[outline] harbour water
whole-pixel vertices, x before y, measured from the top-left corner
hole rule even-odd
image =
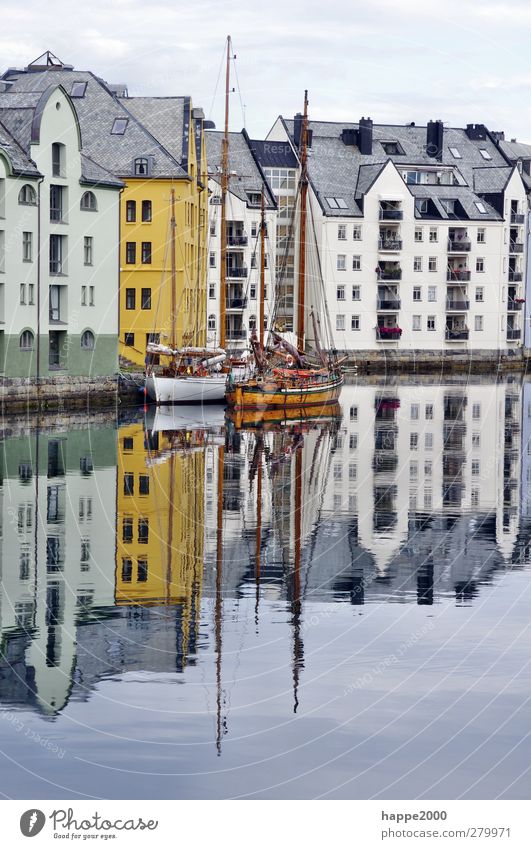
[[[338,416],[239,429],[214,408],[157,413],[129,409],[118,422],[100,416],[85,423],[5,424],[1,458],[0,739],[2,786],[11,798],[527,798],[530,792],[531,734],[531,568],[531,384],[516,377],[460,382],[359,381],[343,388]]]

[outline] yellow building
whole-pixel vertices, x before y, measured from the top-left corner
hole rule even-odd
[[[115,600],[117,605],[182,605],[183,638],[184,646],[189,644],[191,623],[199,621],[198,611],[201,595],[204,554],[204,453],[200,446],[201,433],[161,432],[147,436],[142,423],[122,426],[118,432],[117,505]]]
[[[206,259],[208,203],[206,153],[204,139],[202,109],[193,109],[190,97],[177,98],[127,97],[119,99],[121,103],[161,146],[160,156],[137,157],[134,162],[134,177],[124,177],[126,185],[122,195],[121,210],[120,293],[119,313],[120,317],[119,350],[121,356],[143,368],[145,362],[146,346],[148,339],[165,343],[204,345],[206,341]],[[171,194],[173,189],[175,200],[175,244],[176,290],[174,327],[172,318],[171,265]]]

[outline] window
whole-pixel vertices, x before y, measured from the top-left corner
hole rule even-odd
[[[64,187],[60,186],[52,185],[50,187],[50,221],[54,221],[59,222],[63,221],[63,199]]]
[[[21,350],[33,350],[34,344],[34,334],[29,330],[25,330],[20,334],[19,341],[19,346]]]
[[[126,203],[126,223],[132,223],[136,221],[136,201],[132,200],[128,200]]]
[[[140,474],[139,477],[139,495],[149,495],[149,476]]]
[[[431,476],[432,474],[433,465],[431,460],[426,460],[424,464],[424,472],[425,476]]]
[[[472,447],[475,448],[480,448],[480,433],[478,432],[473,432],[472,437]]]
[[[253,253],[251,256],[251,269],[256,269],[257,265],[256,253]]]
[[[478,331],[483,331],[483,316],[477,315],[475,317],[475,330]]]
[[[216,286],[214,283],[210,283],[209,286],[209,299],[215,299],[216,295]],[[255,293],[255,298],[256,296],[256,291]],[[253,297],[251,293],[251,298]]]
[[[403,173],[403,177],[405,181],[408,185],[413,185],[421,183],[421,173],[416,171],[407,171]]]
[[[141,288],[141,309],[146,310],[151,310],[151,288]]]
[[[353,240],[357,241],[362,240],[362,226],[360,225],[354,225],[353,230]]]
[[[130,347],[134,347],[135,343],[135,337],[134,333],[128,332],[127,331],[124,335],[124,342],[125,346]]]
[[[126,264],[136,264],[136,242],[126,242]]]
[[[348,207],[345,201],[342,197],[325,197],[326,200],[330,208],[336,209],[338,208],[343,209],[347,209]]]
[[[437,258],[435,257],[429,257],[428,264],[428,271],[431,272],[436,272],[437,270]]]
[[[427,297],[428,302],[434,302],[438,299],[436,295],[437,291],[435,286],[428,286],[428,290]]]
[[[349,480],[354,482],[357,478],[357,464],[353,462],[349,463]]]
[[[84,265],[89,266],[93,265],[93,237],[85,236],[84,239]]]
[[[152,242],[142,242],[142,247],[141,260],[143,264],[151,264],[152,260]]]
[[[33,253],[32,248],[32,232],[25,231],[22,235],[22,256],[23,262],[31,262]]]
[[[486,229],[484,228],[478,228],[477,233],[477,242],[480,243],[485,243],[486,239]]]
[[[360,316],[358,315],[352,315],[351,318],[351,330],[355,331],[359,331],[360,329]]]
[[[129,543],[133,541],[133,518],[124,518],[122,524],[122,539],[124,543]]]
[[[52,176],[64,177],[64,146],[59,143],[52,143]]]
[[[346,269],[346,255],[338,254],[337,257],[337,270],[340,271],[345,271]]]
[[[343,471],[341,463],[335,463],[334,465],[333,472],[333,476],[335,481],[341,481],[342,479],[342,471]]]
[[[130,496],[134,495],[134,473],[125,473],[123,479],[124,487],[123,491],[125,496]]]
[[[484,259],[480,257],[479,256],[476,260],[476,272],[484,272]]]
[[[82,284],[81,289],[81,305],[83,306],[87,305],[86,304],[87,286]]]
[[[136,290],[133,288],[126,288],[126,310],[134,310],[136,307]]]
[[[434,411],[433,404],[426,404],[425,407],[425,416],[426,420],[432,420],[433,418]]]
[[[134,441],[133,437],[124,437],[123,440],[123,448],[124,452],[126,451],[130,452],[133,451],[134,447]]]
[[[339,314],[337,315],[336,316],[336,330],[339,331],[344,331],[345,329],[345,315]]]
[[[87,82],[83,81],[75,81],[72,85],[70,95],[73,98],[80,98],[84,97],[87,85]]]
[[[139,582],[146,582],[148,578],[148,561],[144,558],[142,559],[138,559],[137,580]]]
[[[356,450],[358,447],[358,434],[356,433],[351,433],[349,437],[349,448],[352,450]]]
[[[346,300],[345,299],[345,286],[343,285],[338,285],[336,288],[336,294],[337,300],[342,301]]]
[[[26,284],[22,283],[21,285],[20,283],[20,304],[25,306],[26,302]]]
[[[210,223],[210,227],[209,232],[210,236],[216,236],[216,222],[217,221],[213,220]],[[251,235],[256,235],[256,233],[255,233]]]
[[[413,301],[421,301],[422,299],[422,290],[420,286],[416,286],[414,287],[413,288]]]
[[[50,235],[49,269],[51,274],[62,274],[64,270],[63,261],[63,239],[64,237],[56,235]]]
[[[352,300],[355,301],[359,301],[361,298],[361,288],[359,285],[356,285],[352,286]]]
[[[422,272],[422,257],[417,256],[415,257],[414,258],[413,267],[413,271],[416,272]]]
[[[390,156],[395,155],[404,155],[403,151],[398,142],[389,142],[381,141],[382,147],[385,153]]]
[[[416,461],[411,461],[409,465],[409,471],[410,479],[413,480],[417,480],[418,478],[418,462]]]
[[[455,159],[461,159],[462,157],[460,151],[455,147],[449,147],[449,150],[452,155]]]
[[[418,448],[418,433],[410,433],[410,450],[417,450]]]
[[[95,338],[93,333],[89,330],[85,330],[81,337],[81,348],[84,350],[94,350],[95,344]]]
[[[429,233],[429,242],[434,243],[438,242],[438,228],[436,227],[431,227]]]
[[[412,318],[412,330],[415,331],[420,331],[421,329],[421,316],[419,315],[413,315]]]
[[[488,151],[489,150],[483,149],[485,148],[480,148],[479,151],[484,160],[490,160],[493,158],[492,157]]]
[[[25,205],[36,205],[37,199],[35,190],[30,184],[25,184],[21,189],[18,196],[18,203]]]
[[[481,406],[479,403],[475,403],[472,407],[472,418],[477,420],[481,418]]]
[[[425,449],[430,450],[433,448],[433,433],[429,432],[425,434]]]
[[[471,472],[472,476],[479,476],[480,474],[480,461],[478,460],[472,460],[471,463]]]
[[[357,421],[358,419],[358,407],[356,406],[351,406],[349,414],[350,416],[350,420],[353,421]]]
[[[346,225],[342,224],[338,225],[338,240],[346,240]]]
[[[356,254],[353,258],[352,269],[355,270],[361,270],[361,256],[357,255]]]
[[[441,199],[440,203],[442,207],[447,214],[452,215],[455,213],[455,200],[451,199]]]
[[[208,316],[208,330],[215,331],[216,329],[216,317],[213,313]]]
[[[484,300],[484,287],[476,287],[475,292],[475,301],[478,302],[483,302]]]
[[[477,209],[480,214],[486,214],[487,212],[486,208],[482,202],[474,201],[475,205]]]
[[[428,199],[415,199],[415,210],[418,214],[422,215],[428,213]]]
[[[435,331],[436,327],[436,319],[434,315],[429,315],[427,318],[427,330],[430,331]]]
[[[34,305],[34,284],[29,283],[31,284],[28,284],[28,304],[30,305]]]
[[[127,583],[132,582],[132,560],[128,558],[122,558],[122,569],[121,574],[122,582]]]
[[[152,204],[151,200],[142,200],[142,222],[152,222]]]
[[[209,254],[209,267],[211,268],[215,268],[216,266],[216,252],[212,250]]]
[[[413,420],[417,420],[419,419],[419,415],[420,409],[418,404],[412,404],[410,410],[411,419]]]
[[[116,135],[123,135],[126,130],[128,122],[128,118],[119,117],[121,118],[115,118],[111,130],[111,134]]]
[[[89,303],[90,307],[95,305],[94,295],[95,291],[95,287],[93,286],[89,286]]]
[[[135,176],[149,176],[150,171],[148,158],[144,157],[139,157],[134,160],[133,167],[133,172]]]
[[[422,242],[423,240],[423,228],[416,227],[414,233],[414,238],[415,242]]]
[[[147,544],[149,536],[149,520],[145,518],[138,519],[138,542],[141,544]]]
[[[80,203],[80,209],[87,211],[97,211],[97,204],[96,197],[92,191],[86,191],[82,196]]]

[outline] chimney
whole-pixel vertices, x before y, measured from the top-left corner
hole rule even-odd
[[[294,117],[294,141],[295,147],[299,147],[300,143],[302,127],[303,118],[302,113],[298,112]]]
[[[466,130],[466,134],[470,140],[486,140],[487,136],[487,131],[485,125],[481,124],[467,124]]]
[[[496,142],[497,143],[504,140],[505,136],[504,131],[493,131],[492,130],[491,135]]]
[[[358,131],[354,129],[346,128],[342,130],[341,137],[343,144],[347,146],[354,146],[357,142],[358,135]]]
[[[426,151],[427,155],[440,161],[442,160],[443,148],[443,143],[444,129],[442,120],[430,120],[427,125],[426,144]]]
[[[358,144],[359,150],[362,155],[372,155],[373,139],[373,124],[372,119],[362,117],[359,122],[358,139]]]

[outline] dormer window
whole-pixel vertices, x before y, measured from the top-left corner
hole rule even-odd
[[[151,171],[150,166],[150,160],[146,157],[139,157],[134,160],[134,176],[149,176]]]
[[[485,148],[480,148],[479,151],[484,160],[490,160],[493,158],[492,157],[488,150],[484,149]]]
[[[386,154],[390,156],[397,155],[404,155],[404,152],[400,146],[397,142],[390,142],[382,141],[381,144],[383,149]]]
[[[475,205],[479,213],[483,215],[487,214],[487,210],[482,202],[477,201],[476,200]]]
[[[462,157],[460,152],[458,148],[454,147],[449,147],[449,150],[452,155],[455,159],[461,159]]]
[[[341,197],[326,197],[325,199],[330,208],[335,209],[347,209],[348,207],[346,201]]]
[[[115,118],[111,131],[111,134],[118,135],[124,135],[128,122],[128,118],[119,118]]]
[[[83,81],[75,81],[72,85],[70,95],[73,98],[83,98],[85,94],[87,86],[87,82]]]
[[[406,183],[406,184],[410,185],[419,184],[422,182],[422,177],[421,172],[415,171],[406,171],[402,173]]]
[[[261,202],[261,195],[260,193],[252,192],[248,192],[247,194],[249,201],[250,204],[255,205],[259,205]]]
[[[420,215],[424,215],[428,213],[428,199],[415,199],[415,206],[416,212],[420,214]]]
[[[453,215],[455,212],[455,200],[451,199],[441,199],[440,203],[445,211],[449,215]]]

